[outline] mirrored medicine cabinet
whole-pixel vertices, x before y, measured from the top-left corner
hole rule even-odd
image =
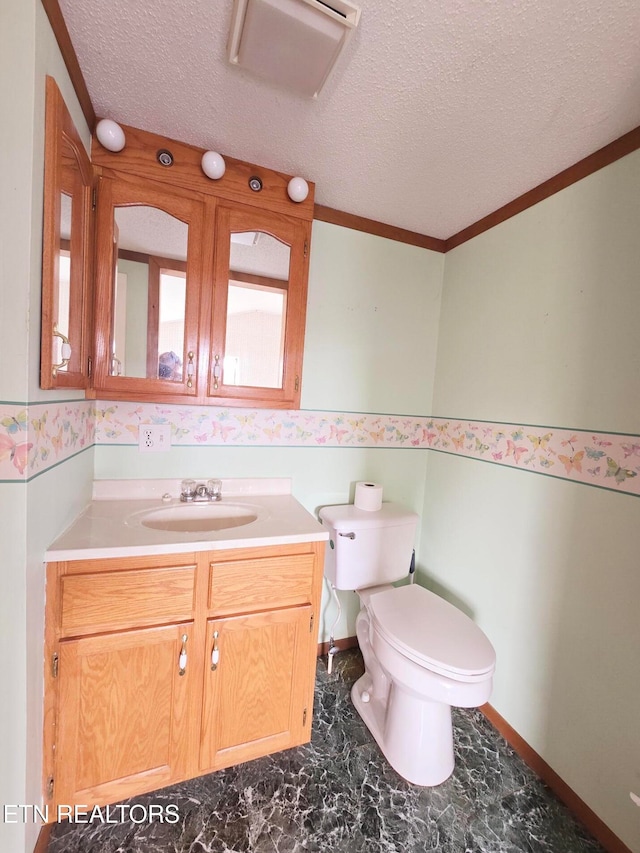
[[[203,217],[201,201],[150,184],[103,177],[100,183],[97,214],[96,243],[96,341],[95,386],[105,393],[163,397],[176,394],[195,397],[197,392],[198,325]]]
[[[55,81],[48,76],[46,83],[45,148],[43,239],[41,351],[41,387],[48,389],[60,387],[87,388],[89,383],[92,347],[90,338],[92,317],[90,287],[92,259],[92,219],[91,215],[93,174],[88,156]]]
[[[60,285],[69,260],[73,276],[76,245],[65,236],[77,206],[58,180],[58,208],[44,214],[59,219],[49,234],[54,300],[49,319],[43,305],[43,378],[47,370],[54,387],[61,375],[74,376],[73,323],[67,318],[67,305],[82,306],[83,323],[93,313],[93,331],[81,340],[90,338],[93,373],[89,384],[77,384],[99,398],[294,408],[299,408],[313,196],[300,205],[289,200],[286,191],[288,176],[228,158],[224,179],[212,182],[200,172],[201,150],[132,128],[125,128],[127,146],[116,155],[94,143],[88,171],[88,222],[91,218],[91,169],[95,175],[97,203],[92,267],[87,263],[90,228],[85,226],[85,264],[75,268],[84,289],[82,302],[74,298],[73,286]],[[44,364],[45,323],[51,340],[51,365]],[[171,149],[173,167],[162,166],[156,152]],[[264,190],[258,195],[249,185],[257,175]],[[71,345],[71,357],[61,366],[68,349]]]

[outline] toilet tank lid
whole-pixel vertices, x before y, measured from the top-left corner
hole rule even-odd
[[[327,506],[320,509],[319,514],[321,521],[337,530],[351,529],[351,530],[416,524],[419,518],[417,514],[401,504],[393,502],[384,502],[380,510],[374,511],[363,510],[356,507],[352,504]]]

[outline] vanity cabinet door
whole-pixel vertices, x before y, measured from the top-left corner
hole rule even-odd
[[[146,791],[162,787],[177,778],[185,776],[189,762],[189,720],[193,717],[192,696],[200,674],[193,660],[193,622],[65,640],[59,644],[58,701],[59,715],[56,753],[59,757],[55,775],[55,801],[64,804],[84,804],[109,803]],[[185,648],[187,653],[186,659],[180,655]]]
[[[96,251],[96,359],[94,384],[96,393],[109,398],[178,401],[198,396],[198,324],[202,259],[203,203],[197,195],[145,181],[106,174],[101,179],[98,192]]]
[[[309,691],[309,664],[311,648],[316,642],[311,605],[209,620],[207,626],[203,713],[200,750],[200,772],[218,769],[306,742],[310,737],[313,693]]]
[[[299,408],[305,323],[310,235],[310,222],[248,206],[218,203],[215,219],[215,265],[210,318],[204,317],[205,326],[210,322],[210,331],[204,328],[203,336],[210,335],[209,370],[207,392],[210,402],[232,405],[265,406],[280,408]]]

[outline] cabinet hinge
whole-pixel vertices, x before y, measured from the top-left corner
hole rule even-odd
[[[307,717],[307,708],[304,708],[303,713],[303,721],[302,723],[304,727],[306,725]]]
[[[52,657],[52,674],[53,678],[57,678],[59,670],[59,657],[58,653],[54,653]]]
[[[304,247],[304,257],[306,258],[308,254],[308,242],[309,241],[305,240]]]
[[[312,633],[314,624],[314,614],[311,614],[310,619],[310,626],[309,630],[311,634]]]
[[[296,375],[295,380],[295,391],[297,392],[299,389],[299,377],[300,376]]]
[[[53,796],[54,792],[54,778],[55,777],[51,776],[47,778],[47,796],[50,800]]]
[[[97,206],[97,188],[93,186],[91,201],[92,211],[95,211]]]

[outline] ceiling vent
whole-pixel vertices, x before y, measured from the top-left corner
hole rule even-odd
[[[234,0],[234,5],[228,49],[229,61],[257,75],[294,92],[315,98],[323,87],[357,24],[360,16],[360,9],[346,0],[331,0],[325,3],[320,0]]]

